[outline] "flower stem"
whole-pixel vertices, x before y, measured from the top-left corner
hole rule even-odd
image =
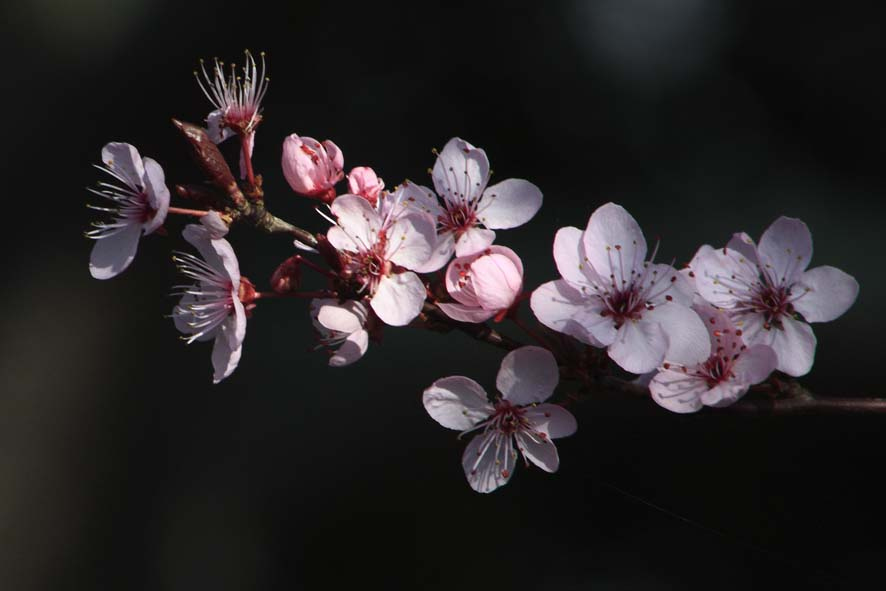
[[[202,217],[208,214],[210,211],[173,207],[168,207],[168,213],[171,214],[187,215],[197,217]]]

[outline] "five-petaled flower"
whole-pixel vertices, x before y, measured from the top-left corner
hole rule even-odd
[[[462,464],[469,484],[477,492],[488,493],[507,483],[513,472],[519,450],[527,465],[531,462],[546,472],[552,473],[558,470],[559,459],[556,447],[551,440],[571,435],[578,429],[573,415],[561,406],[544,402],[552,395],[559,381],[559,370],[553,355],[545,349],[528,345],[510,352],[503,360],[495,384],[502,396],[493,403],[489,401],[485,390],[474,380],[461,376],[451,376],[437,380],[423,392],[423,403],[430,416],[444,427],[465,433],[482,429],[482,433],[472,439],[463,452]]]
[[[817,339],[808,323],[833,321],[848,310],[857,297],[859,286],[853,277],[834,267],[822,266],[807,270],[812,254],[812,238],[808,227],[798,219],[780,216],[763,234],[757,246],[747,234],[739,233],[722,249],[703,247],[694,260],[693,269],[698,293],[709,302],[728,311],[748,344],[765,344],[771,346],[778,357],[778,370],[793,376],[800,376],[809,372],[813,364]]]
[[[241,276],[236,256],[229,242],[223,238],[214,238],[212,230],[205,225],[189,224],[183,231],[184,238],[198,250],[203,259],[186,253],[176,253],[174,258],[181,273],[197,283],[177,287],[183,295],[179,303],[173,310],[173,319],[177,329],[188,336],[182,337],[189,343],[214,339],[212,362],[214,370],[213,382],[217,383],[231,374],[236,368],[240,360],[247,321],[247,309],[254,306],[255,289],[249,280]]]
[[[429,272],[442,268],[454,254],[460,257],[481,252],[491,245],[495,238],[494,230],[515,228],[528,222],[541,207],[543,198],[540,189],[530,182],[522,179],[508,179],[489,187],[490,167],[485,151],[459,138],[452,138],[439,154],[432,170],[432,178],[439,200],[431,196],[432,215],[436,218],[438,235],[432,259],[420,271]]]
[[[696,412],[704,406],[722,407],[730,405],[742,397],[750,387],[763,381],[776,369],[777,357],[771,347],[761,344],[747,346],[742,338],[743,332],[735,326],[727,314],[698,298],[693,307],[702,319],[710,334],[711,356],[700,364],[694,359],[667,359],[648,385],[654,401],[666,409],[680,413]]]
[[[368,325],[371,318],[371,312],[363,302],[352,300],[341,302],[334,299],[312,299],[310,307],[313,324],[318,334],[319,346],[327,349],[330,354],[329,365],[335,367],[344,367],[357,361],[367,352],[369,341]]]
[[[331,210],[338,220],[327,234],[328,241],[338,252],[341,260],[343,278],[357,284],[359,293],[364,293],[369,297],[372,309],[382,322],[394,326],[406,325],[419,314],[426,297],[426,289],[420,278],[412,271],[425,263],[430,256],[434,238],[434,223],[431,217],[420,210],[403,205],[404,188],[391,194],[382,194],[376,209],[367,200],[356,195],[342,195],[332,203]]]
[[[585,231],[572,227],[560,228],[554,240],[554,258],[563,279],[545,283],[532,293],[531,308],[540,322],[551,329],[568,334],[592,346],[607,347],[609,356],[625,370],[635,373],[646,373],[658,367],[667,358],[702,361],[710,354],[707,332],[700,318],[690,307],[692,300],[692,285],[670,265],[645,262],[647,248],[645,239],[635,219],[621,206],[609,202],[597,209],[591,216]]]
[[[502,246],[493,245],[480,253],[454,259],[448,267],[445,280],[447,290],[455,302],[451,303],[438,303],[439,308],[450,318],[463,322],[480,323],[494,317],[499,322],[512,306],[522,290],[523,278],[523,270],[522,261],[513,250]]]
[[[92,209],[108,213],[114,218],[111,222],[93,222],[94,228],[85,234],[96,241],[91,252],[89,267],[91,275],[97,279],[109,279],[124,271],[135,257],[139,240],[142,234],[147,235],[161,227],[166,217],[170,200],[170,194],[165,182],[163,170],[157,162],[150,158],[142,159],[135,147],[126,143],[110,142],[102,150],[102,166],[97,167],[111,176],[118,183],[98,182],[98,188],[89,188],[91,192],[110,201],[111,205],[101,206],[88,205]]]
[[[330,204],[337,197],[334,185],[344,177],[343,168],[344,163],[342,151],[330,140],[319,142],[313,138],[292,134],[285,139],[283,144],[282,167],[285,178],[295,193],[315,198]]]

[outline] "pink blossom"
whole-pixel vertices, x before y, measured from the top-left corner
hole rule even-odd
[[[532,294],[531,307],[540,322],[551,329],[568,334],[589,345],[607,348],[609,356],[625,370],[635,373],[646,373],[661,365],[665,358],[705,360],[710,354],[707,332],[700,318],[690,307],[692,300],[692,285],[670,265],[645,262],[647,250],[645,239],[635,219],[621,206],[609,202],[592,213],[585,231],[572,227],[560,228],[554,240],[554,258],[562,279],[543,284]]]
[[[450,263],[446,275],[446,288],[456,303],[438,303],[439,308],[449,317],[459,321],[476,323],[483,322],[493,317],[500,320],[502,315],[508,311],[522,291],[523,266],[520,258],[509,248],[493,245],[481,253],[457,258]]]
[[[252,135],[261,120],[261,103],[267,90],[269,79],[266,75],[265,54],[261,53],[261,71],[248,49],[245,53],[245,63],[239,73],[235,64],[231,63],[227,76],[223,70],[224,64],[215,59],[211,74],[207,72],[204,62],[200,60],[200,72],[194,72],[201,89],[215,108],[207,118],[209,136],[213,142],[218,143],[235,134],[243,136]]]
[[[737,233],[725,248],[713,250],[709,247],[699,254],[692,266],[698,291],[707,301],[728,311],[749,345],[764,344],[772,347],[778,357],[778,370],[793,376],[800,376],[809,372],[813,364],[817,339],[808,323],[833,321],[848,310],[857,297],[859,285],[853,277],[834,267],[822,266],[807,270],[812,254],[812,238],[808,227],[798,219],[780,216],[763,234],[757,246],[747,234]]]
[[[316,299],[311,302],[311,313],[314,326],[318,333],[320,346],[325,347],[330,351],[329,366],[340,367],[352,364],[361,358],[367,352],[369,341],[369,334],[367,327],[371,312],[362,302],[356,301],[339,302],[334,299]]]
[[[348,179],[349,193],[361,196],[373,205],[377,204],[379,192],[384,188],[384,183],[382,179],[378,177],[372,168],[366,167],[354,167],[348,175]]]
[[[284,140],[283,147],[282,166],[284,175],[291,188],[297,193],[331,203],[336,197],[334,185],[343,178],[343,154],[332,141],[328,140],[321,143],[311,137],[300,137],[294,133]]]
[[[361,292],[365,292],[375,313],[384,323],[395,326],[406,325],[418,315],[426,298],[426,289],[419,277],[410,270],[422,266],[430,256],[434,238],[434,222],[430,216],[403,203],[404,192],[398,191],[391,195],[383,194],[376,209],[368,201],[356,195],[341,195],[332,203],[331,210],[338,220],[326,235],[329,242],[340,254],[345,277],[357,283]]]
[[[494,230],[515,228],[528,222],[541,207],[543,198],[538,187],[524,179],[508,179],[487,188],[490,175],[489,161],[484,151],[459,138],[452,138],[439,154],[432,171],[432,178],[439,200],[431,193],[432,214],[438,221],[438,236],[433,256],[420,272],[431,272],[443,267],[454,254],[460,257],[481,252],[492,244],[495,238]]]
[[[177,253],[174,257],[180,272],[187,277],[196,281],[194,285],[178,286],[182,294],[181,302],[173,309],[173,319],[177,330],[189,336],[183,337],[189,343],[214,339],[212,362],[214,369],[213,382],[217,383],[231,374],[239,363],[246,329],[247,309],[244,304],[249,305],[254,298],[254,289],[248,279],[241,277],[236,256],[229,242],[222,238],[213,238],[211,229],[203,225],[189,224],[183,231],[184,238],[198,250],[203,259],[186,253]]]
[[[150,158],[142,159],[135,147],[126,143],[112,142],[105,145],[102,151],[102,166],[97,167],[112,177],[115,182],[99,182],[98,187],[89,191],[108,200],[110,204],[103,206],[88,206],[92,209],[110,214],[113,221],[93,223],[94,229],[85,234],[96,241],[91,253],[89,267],[91,275],[97,279],[109,279],[124,271],[135,257],[140,236],[152,233],[164,223],[169,206],[170,194],[165,182],[163,170],[157,162]]]
[[[544,403],[553,393],[559,381],[559,369],[551,352],[539,347],[527,346],[511,352],[503,359],[495,384],[503,396],[491,404],[485,391],[475,380],[461,376],[450,376],[436,381],[423,393],[423,404],[430,416],[444,427],[465,433],[482,429],[482,433],[471,440],[464,451],[461,462],[470,487],[477,492],[488,493],[507,483],[513,472],[519,450],[527,466],[531,462],[546,472],[555,473],[559,466],[559,457],[552,439],[572,435],[577,429],[576,421],[572,414],[562,406]]]
[[[762,344],[746,346],[742,337],[742,330],[736,328],[727,314],[700,299],[692,308],[702,317],[710,335],[711,356],[701,364],[693,360],[668,359],[649,384],[653,399],[661,406],[674,412],[685,413],[696,412],[704,406],[723,407],[736,402],[747,392],[750,386],[762,382],[776,369],[777,357],[771,347]]]

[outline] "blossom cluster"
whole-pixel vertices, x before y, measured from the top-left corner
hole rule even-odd
[[[592,212],[585,228],[562,227],[553,238],[553,258],[560,278],[526,291],[523,261],[513,249],[497,243],[498,232],[527,224],[544,202],[540,188],[526,179],[510,178],[494,183],[487,152],[460,138],[451,138],[435,156],[428,187],[407,179],[389,189],[371,166],[358,166],[345,173],[344,153],[335,142],[291,133],[281,143],[281,173],[294,193],[311,200],[323,230],[311,233],[269,214],[252,160],[257,130],[264,117],[261,104],[268,87],[264,54],[258,63],[248,51],[244,67],[227,70],[220,61],[196,73],[199,85],[212,104],[205,127],[177,123],[194,148],[208,181],[196,188],[177,184],[174,194],[197,201],[201,209],[174,207],[161,166],[128,143],[110,142],[102,149],[100,169],[111,178],[90,190],[108,202],[94,208],[110,217],[86,234],[95,241],[88,267],[96,279],[111,279],[131,266],[141,236],[159,234],[172,214],[198,218],[183,227],[182,237],[198,254],[175,250],[173,258],[186,281],[172,289],[179,299],[170,316],[185,342],[213,341],[211,360],[215,384],[231,376],[241,360],[247,324],[260,301],[281,298],[306,299],[318,349],[327,350],[329,366],[342,367],[359,361],[387,327],[456,328],[473,335],[491,334],[492,326],[509,321],[538,345],[526,345],[510,338],[495,384],[500,396],[490,400],[481,384],[465,376],[443,377],[424,390],[422,401],[429,415],[442,426],[465,433],[478,433],[464,449],[462,463],[469,486],[479,492],[491,492],[509,481],[519,457],[549,473],[558,470],[559,456],[552,440],[573,434],[578,426],[564,399],[550,403],[562,378],[592,380],[600,364],[582,364],[587,355],[563,355],[563,350],[602,351],[622,371],[637,375],[659,406],[682,413],[733,404],[776,371],[796,378],[811,371],[817,342],[809,323],[834,321],[857,299],[858,282],[843,271],[826,265],[809,269],[813,245],[809,228],[797,218],[778,217],[756,243],[744,232],[735,233],[723,247],[701,246],[685,269],[656,261],[659,244],[650,250],[637,221],[619,204],[605,203]],[[293,236],[292,254],[277,267],[265,291],[244,276],[227,234],[235,223]],[[214,144],[239,138],[238,182]],[[541,327],[529,328],[520,317],[520,305],[525,299]],[[308,291],[303,285],[303,273],[314,272],[324,287]]]

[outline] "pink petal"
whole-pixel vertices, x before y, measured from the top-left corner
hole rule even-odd
[[[367,352],[369,341],[369,333],[365,330],[358,330],[348,335],[346,339],[336,351],[329,359],[329,365],[333,367],[343,367],[351,364],[359,360]]]
[[[539,188],[530,182],[522,179],[507,179],[488,188],[484,191],[478,205],[478,219],[486,227],[492,229],[506,229],[518,227],[528,222],[538,211],[542,204],[542,194]]]
[[[689,366],[703,362],[708,359],[711,353],[711,341],[708,329],[697,313],[691,309],[673,302],[669,302],[656,306],[653,310],[645,311],[641,322],[659,323],[667,339],[667,347],[664,358],[671,362]],[[652,369],[650,368],[636,373],[643,373]]]
[[[758,280],[759,273],[755,265],[749,260],[738,252],[724,249],[713,249],[704,253],[699,253],[693,265],[696,291],[707,301],[721,308],[734,308],[742,299],[750,299],[752,296],[747,286],[755,284]]]
[[[429,260],[432,254],[436,239],[435,221],[431,216],[419,212],[399,216],[387,230],[386,257],[392,262],[408,269],[414,269],[419,268]]]
[[[349,301],[340,304],[334,299],[319,299],[314,301],[314,307],[317,311],[317,320],[325,329],[349,334],[363,329],[365,317],[365,311],[359,308],[363,306],[359,302]]]
[[[211,209],[207,214],[200,219],[200,223],[208,230],[210,238],[215,239],[220,239],[227,235],[229,228],[227,224],[222,219],[219,213]]]
[[[583,237],[585,254],[596,273],[602,277],[613,275],[618,279],[630,280],[632,270],[641,270],[647,251],[646,241],[636,220],[622,206],[612,203],[607,203],[596,210],[591,216]]]
[[[246,323],[245,312],[239,299],[234,298],[234,313],[219,325],[219,329],[216,335],[212,353],[212,362],[214,369],[213,383],[218,383],[233,373],[239,362],[242,351],[242,343],[245,336]]]
[[[482,493],[489,493],[506,484],[512,475],[516,462],[517,452],[514,448],[511,435],[503,435],[500,431],[492,430],[472,439],[465,449],[462,458],[462,465],[469,484],[473,490]]]
[[[356,251],[364,250],[375,243],[382,224],[378,215],[370,203],[361,197],[354,195],[344,195],[335,199],[331,206],[331,211],[337,217],[338,226],[346,237],[346,241],[340,240],[339,232],[329,232],[327,236],[331,243],[334,235],[337,242],[343,242],[342,246],[332,243],[337,249]]]
[[[575,417],[566,409],[560,405],[544,403],[529,407],[525,411],[524,417],[531,423],[533,429],[544,433],[550,438],[555,439],[569,436],[575,433],[577,429],[577,423]]]
[[[649,385],[653,400],[665,409],[678,413],[693,413],[704,407],[700,397],[709,390],[705,379],[684,374],[682,371],[662,370],[655,375]]]
[[[493,414],[494,409],[488,400],[485,390],[476,382],[469,378],[461,376],[451,376],[437,380],[424,391],[422,399],[425,409],[432,418],[446,428],[462,431],[470,429]]]
[[[661,365],[668,347],[668,340],[660,323],[648,321],[626,321],[617,332],[616,338],[608,348],[609,357],[625,370],[633,373],[640,374],[648,372]],[[706,331],[703,338],[707,339]]]
[[[330,179],[340,180],[342,178],[341,174],[344,168],[343,154],[339,147],[335,143],[330,140],[325,140],[321,143],[325,149],[329,164],[331,168],[330,173]]]
[[[559,371],[556,360],[550,351],[536,346],[525,346],[508,353],[503,360],[496,381],[497,390],[502,393],[503,398],[515,405],[526,405],[543,402],[551,396],[559,381]]]
[[[603,346],[588,330],[575,319],[578,314],[584,310],[588,300],[577,290],[572,287],[563,279],[542,284],[531,294],[530,305],[533,313],[540,323],[551,329],[571,336],[586,344],[598,347]]]
[[[575,227],[563,227],[556,232],[553,248],[553,254],[558,271],[564,279],[577,288],[589,285],[585,270],[590,268],[585,261],[581,250],[582,230]]]
[[[481,323],[488,320],[497,314],[497,310],[488,310],[478,307],[473,307],[455,303],[441,303],[436,304],[448,317],[460,322],[475,323]]]
[[[702,394],[701,401],[704,405],[719,408],[725,407],[734,403],[743,397],[749,389],[749,385],[745,384],[729,382],[721,382],[706,392]]]
[[[142,161],[145,169],[144,183],[149,205],[154,211],[154,215],[149,221],[145,223],[143,229],[145,235],[150,234],[158,228],[163,225],[167,215],[170,202],[170,193],[165,184],[164,172],[158,163],[152,159],[147,157]]]
[[[793,302],[796,310],[801,313],[807,322],[826,322],[834,320],[846,312],[856,300],[859,290],[859,284],[854,278],[841,270],[830,266],[820,266],[805,272],[791,289],[800,296]]]
[[[514,434],[516,441],[517,447],[526,459],[548,473],[553,473],[557,471],[559,464],[559,459],[556,447],[550,439],[540,434],[526,432],[521,430]]]
[[[129,186],[133,188],[143,186],[143,180],[145,172],[143,162],[136,148],[130,144],[119,142],[110,142],[103,147],[102,152],[102,162],[116,173],[123,176]]]
[[[782,216],[770,225],[761,238],[757,251],[761,264],[777,285],[790,285],[795,282],[809,265],[813,250],[811,233],[805,223],[798,219]]]
[[[767,379],[771,373],[775,370],[778,363],[778,358],[774,350],[766,345],[758,344],[749,347],[742,352],[733,366],[732,370],[735,376],[735,381],[748,386],[760,383]]]
[[[135,257],[139,240],[142,233],[140,224],[131,223],[111,235],[96,240],[91,252],[89,267],[92,278],[104,280],[109,279],[123,272],[131,263]]]
[[[480,197],[487,184],[489,176],[489,164],[488,159],[484,151],[459,138],[452,138],[446,145],[440,153],[433,168],[432,177],[436,191],[447,203],[460,203],[472,201]]]
[[[734,234],[726,246],[726,250],[731,250],[736,252],[750,261],[753,265],[757,265],[758,261],[757,254],[757,248],[754,242],[749,235],[743,232],[739,232]]]
[[[493,253],[477,258],[471,265],[471,280],[478,300],[483,308],[491,310],[504,310],[510,307],[522,289],[522,274],[509,257],[499,253]]]
[[[453,255],[455,250],[455,241],[451,231],[437,236],[433,251],[428,261],[414,270],[420,273],[431,273],[440,269],[448,263]]]
[[[229,128],[221,125],[224,116],[221,109],[217,109],[211,112],[210,112],[206,119],[207,125],[207,134],[213,143],[218,144],[235,135],[235,132]]]
[[[394,214],[398,214],[402,211],[417,211],[431,215],[435,220],[445,212],[440,206],[436,195],[428,188],[409,181],[405,181],[394,190],[389,196],[388,201],[397,205],[397,210]]]
[[[492,244],[496,236],[494,231],[480,228],[475,226],[470,228],[456,238],[455,245],[455,254],[459,257],[480,253]]]
[[[760,331],[757,342],[770,345],[778,357],[777,369],[791,376],[798,377],[806,374],[812,369],[817,341],[811,328],[808,324],[783,316],[781,320],[782,329],[774,328]]]
[[[617,339],[618,331],[612,316],[608,309],[600,298],[592,297],[587,299],[584,306],[576,314],[573,319],[584,328],[584,330],[602,346],[609,346]]]
[[[382,278],[370,303],[377,316],[386,324],[393,326],[403,326],[409,324],[420,312],[426,297],[426,290],[418,276],[411,272],[406,272]]]

